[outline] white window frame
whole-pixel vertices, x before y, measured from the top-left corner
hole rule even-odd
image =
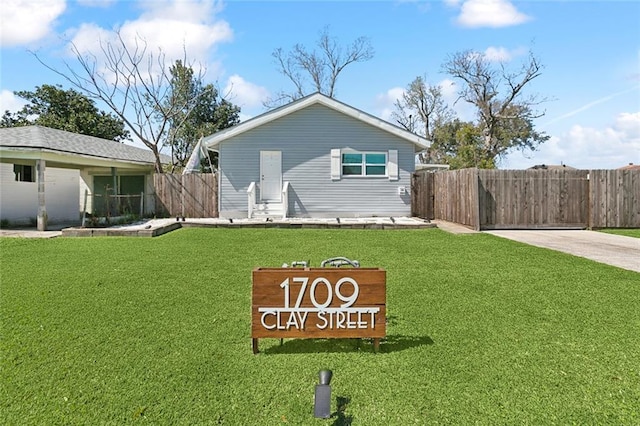
[[[386,178],[391,181],[395,181],[399,180],[398,154],[398,150],[378,151],[359,151],[351,149],[331,149],[331,178],[334,182],[343,178],[354,178],[358,179],[367,178]],[[366,175],[366,154],[385,154],[385,175],[380,175],[372,174]],[[344,174],[343,169],[342,154],[350,154],[350,153],[363,155],[361,164],[362,172],[360,175],[354,174]],[[380,166],[383,164],[373,163],[370,166]],[[355,165],[357,163],[346,163]]]
[[[387,151],[368,151],[342,150],[340,158],[340,169],[342,177],[355,178],[388,178],[388,164],[389,160]],[[361,163],[343,163],[343,157],[346,154],[357,154],[362,156]],[[367,163],[367,155],[384,155],[384,163]],[[367,174],[367,166],[384,167],[384,174]],[[361,174],[349,173],[344,173],[344,166],[361,166]]]

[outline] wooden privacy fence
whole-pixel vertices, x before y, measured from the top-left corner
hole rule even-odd
[[[195,218],[218,217],[217,192],[217,174],[203,174],[195,173],[186,175],[170,174],[154,174],[154,182],[156,197],[156,214],[163,215],[188,217]]]
[[[598,228],[640,228],[640,170],[591,170],[589,178],[590,187],[589,196],[589,227]]]
[[[640,172],[629,170],[492,170],[464,169],[437,173],[419,172],[414,175],[412,210],[414,215],[430,219],[440,219],[462,224],[474,229],[571,227],[590,228],[640,227]]]

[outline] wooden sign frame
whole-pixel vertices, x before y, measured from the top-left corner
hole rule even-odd
[[[254,268],[252,275],[252,338],[253,352],[258,353],[258,338],[372,338],[376,353],[379,348],[379,341],[386,336],[386,271],[379,268],[285,268]]]

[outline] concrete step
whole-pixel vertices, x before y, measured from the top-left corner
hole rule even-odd
[[[257,218],[282,218],[284,211],[284,203],[260,203],[255,205],[253,212],[252,217]]]

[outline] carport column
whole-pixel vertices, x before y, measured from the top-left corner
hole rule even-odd
[[[37,227],[38,231],[45,231],[47,227],[47,215],[45,201],[45,172],[46,164],[45,160],[36,160],[37,179],[38,191],[38,204],[37,223]]]
[[[114,201],[112,205],[110,205],[111,213],[115,215],[119,215],[120,209],[120,198],[116,196],[119,194],[118,182],[117,173],[117,167],[111,167],[111,173],[113,185],[113,201]]]

